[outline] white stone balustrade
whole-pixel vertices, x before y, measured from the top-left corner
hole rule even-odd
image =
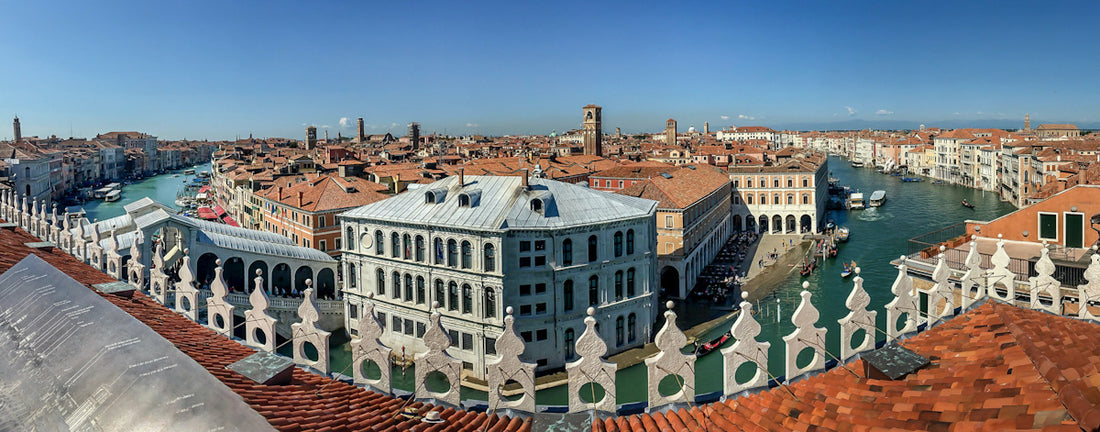
[[[88,263],[99,270],[103,272],[105,263],[104,250],[101,244],[101,235],[97,227],[93,224],[88,226],[91,228],[91,233],[92,241],[87,245],[88,255]]]
[[[496,339],[495,346],[498,356],[496,360],[487,363],[487,372],[489,403],[490,409],[512,409],[527,412],[535,412],[535,374],[536,364],[524,362],[518,357],[525,351],[525,343],[516,332],[514,328],[513,308],[508,306],[505,313],[503,333]],[[503,399],[502,394],[508,381],[514,381],[520,385],[521,397],[511,401]]]
[[[57,205],[58,204],[54,203],[51,209],[49,227],[49,233],[50,241],[56,243],[54,244],[59,244],[61,240],[60,236],[60,232],[59,221],[57,210]]]
[[[249,297],[251,309],[245,312],[246,341],[249,346],[255,347],[267,352],[274,352],[275,346],[277,320],[267,313],[268,303],[268,298],[264,288],[264,280],[260,269],[255,270],[257,276],[254,280],[254,288]]]
[[[144,243],[143,239],[143,235],[139,229],[136,236],[132,242],[129,250],[130,258],[126,265],[126,269],[128,282],[138,290],[144,290],[145,286],[145,267],[142,263],[141,248],[141,244]]]
[[[77,233],[72,239],[72,247],[70,253],[80,261],[87,263],[88,259],[87,241],[85,239],[85,227],[83,220],[79,220],[76,227]]]
[[[1041,256],[1034,266],[1038,276],[1028,278],[1031,286],[1030,293],[1030,308],[1037,310],[1044,310],[1057,315],[1062,315],[1062,306],[1061,283],[1051,276],[1055,273],[1055,266],[1049,255],[1049,247],[1044,240],[1044,246],[1041,251]],[[1046,295],[1049,299],[1049,303],[1043,300],[1042,295]]]
[[[1015,276],[1013,272],[1007,268],[1011,261],[1011,259],[1004,248],[1004,242],[1003,235],[998,234],[997,249],[990,259],[993,266],[987,273],[988,278],[987,289],[987,296],[996,300],[1010,303],[1014,301],[1015,297]],[[999,294],[1003,290],[1005,294]]]
[[[460,388],[459,384],[461,367],[461,362],[449,355],[445,350],[453,344],[448,334],[441,324],[441,315],[438,311],[439,306],[438,302],[433,302],[428,328],[423,337],[424,342],[428,349],[426,352],[415,354],[415,396],[420,399],[429,399],[455,406],[460,404]],[[435,372],[439,372],[444,376],[447,382],[447,390],[443,392],[435,392],[430,389],[427,381],[429,375]]]
[[[962,276],[960,289],[961,295],[961,306],[964,311],[969,309],[971,305],[980,300],[985,298],[986,294],[985,283],[986,279],[984,270],[980,268],[981,261],[981,257],[977,249],[976,236],[972,236],[969,245],[969,251],[965,259],[966,273]]]
[[[654,338],[655,345],[661,351],[654,356],[644,360],[647,368],[648,384],[647,388],[649,408],[654,409],[661,406],[676,403],[690,404],[694,402],[695,392],[695,355],[685,355],[680,350],[687,344],[687,338],[676,324],[677,314],[672,310],[674,303],[670,301],[666,302],[665,323]],[[663,395],[659,390],[659,384],[667,376],[671,376],[676,379],[680,390],[669,395]]]
[[[303,297],[298,309],[298,314],[301,321],[291,325],[293,341],[293,355],[295,363],[313,368],[325,374],[329,373],[330,356],[329,343],[330,333],[320,328],[317,324],[320,318],[316,305],[316,294],[312,287],[312,280],[308,279],[305,281],[306,287]],[[313,360],[308,357],[304,347],[306,343],[312,344],[317,352],[317,359]]]
[[[906,258],[903,254],[900,258],[900,263],[898,267],[898,275],[893,284],[891,290],[895,297],[892,301],[885,306],[887,313],[886,332],[889,339],[896,340],[901,336],[917,330],[919,323],[919,312],[917,299],[914,295],[914,286],[912,277],[908,275],[908,267],[906,263]],[[898,321],[905,315],[905,323],[899,327]]]
[[[791,318],[791,322],[796,326],[795,330],[783,338],[785,345],[785,375],[788,382],[807,373],[824,368],[825,357],[824,352],[826,329],[815,327],[817,321],[819,317],[819,313],[810,300],[812,295],[809,291],[805,290],[809,286],[809,282],[804,282],[800,303]],[[800,352],[808,347],[814,352],[811,361],[804,367],[797,367],[797,358]]]
[[[207,327],[220,334],[227,337],[232,337],[233,331],[233,314],[234,306],[225,301],[225,297],[228,291],[223,274],[222,262],[219,258],[215,263],[215,275],[210,287],[213,294],[210,298],[206,299],[207,307]]]
[[[852,290],[846,300],[845,305],[849,309],[849,313],[838,321],[840,328],[840,334],[841,360],[847,361],[857,354],[874,349],[876,336],[876,322],[877,312],[866,310],[870,303],[870,297],[863,287],[864,280],[860,275],[862,269],[858,267],[854,270],[856,274],[853,280],[854,284]],[[856,347],[852,347],[852,339],[858,330],[863,330],[865,334],[861,343]]]
[[[950,281],[951,269],[947,266],[944,252],[946,248],[940,245],[940,252],[937,258],[937,263],[932,272],[932,279],[934,284],[929,293],[928,298],[928,309],[927,314],[928,322],[933,325],[954,314],[954,284]]]
[[[573,362],[567,364],[569,412],[573,413],[591,410],[615,413],[615,376],[617,369],[616,365],[601,359],[607,352],[606,344],[595,329],[596,321],[594,317],[595,309],[590,307],[586,310],[587,316],[584,320],[586,328],[575,344],[575,352],[580,358]],[[581,391],[587,391],[591,402],[584,402],[581,398]],[[604,393],[601,398],[596,399],[596,386],[601,387]],[[591,386],[588,390],[581,388],[587,384]]]
[[[752,303],[742,300],[740,313],[730,330],[732,336],[737,341],[731,346],[721,350],[724,363],[724,381],[723,392],[726,397],[752,389],[766,386],[768,382],[768,351],[770,347],[770,342],[762,342],[755,340],[762,328],[753,316]],[[736,379],[736,372],[745,362],[753,362],[756,366],[756,371],[752,378],[743,383],[739,383]]]
[[[189,250],[185,250],[182,258],[182,264],[178,274],[180,280],[175,283],[175,311],[184,315],[194,321],[198,321],[199,314],[198,291],[194,285],[195,278],[191,268]]]
[[[1100,321],[1088,308],[1089,301],[1100,301],[1100,254],[1098,254],[1095,245],[1092,249],[1093,253],[1089,266],[1085,269],[1084,276],[1088,283],[1082,285],[1078,285],[1078,309],[1077,318],[1084,320]]]
[[[110,235],[108,242],[108,246],[105,252],[105,263],[106,273],[113,278],[117,280],[123,280],[124,272],[122,263],[123,259],[122,255],[118,253],[119,243],[117,237],[117,229],[111,228]]]
[[[168,293],[171,288],[170,278],[164,271],[163,246],[163,242],[157,242],[152,258],[152,267],[149,272],[150,276],[149,290],[150,294],[155,300],[163,305],[167,305]]]
[[[392,392],[391,373],[391,349],[380,342],[380,338],[384,331],[374,312],[373,293],[368,293],[368,300],[363,303],[358,329],[358,338],[352,340],[351,345],[353,358],[352,363],[354,383],[358,385],[367,385],[377,390],[387,394]],[[378,378],[372,379],[365,374],[363,369],[367,361],[371,361],[378,367],[380,374]]]

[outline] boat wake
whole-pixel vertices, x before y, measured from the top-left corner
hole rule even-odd
[[[892,215],[882,211],[877,207],[873,207],[867,209],[860,212],[856,218],[861,221],[877,221],[892,218]]]

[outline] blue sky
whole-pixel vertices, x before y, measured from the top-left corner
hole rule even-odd
[[[1025,111],[1037,122],[1075,122],[1083,126],[1100,124],[1096,17],[1100,6],[1094,3],[1031,4],[1011,2],[668,2],[360,2],[200,1],[178,2],[8,2],[0,30],[0,113],[22,117],[24,135],[90,136],[112,130],[141,130],[164,138],[223,139],[241,135],[301,137],[306,123],[350,135],[359,116],[376,132],[404,133],[404,124],[418,120],[426,133],[545,133],[579,127],[581,106],[594,102],[604,107],[604,131],[658,132],[670,116],[683,126],[765,125],[780,128],[821,128],[870,125],[956,125],[997,123],[1020,128]],[[2,127],[0,138],[11,139],[10,127]]]

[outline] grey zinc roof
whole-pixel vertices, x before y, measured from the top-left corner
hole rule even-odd
[[[491,230],[508,229],[536,229],[561,228],[641,217],[653,214],[657,205],[656,201],[593,190],[583,186],[537,178],[530,179],[530,190],[522,190],[522,177],[510,176],[466,176],[464,188],[459,186],[457,177],[452,176],[421,189],[408,191],[393,197],[348,211],[342,217],[354,219],[360,218],[437,226]],[[480,195],[474,207],[459,207],[459,197],[462,193],[479,191]],[[432,204],[426,203],[424,193],[442,188],[448,191],[442,203]],[[531,209],[530,200],[548,195],[553,198],[544,200],[546,206],[541,214]]]
[[[198,233],[197,242],[211,244],[222,248],[259,254],[307,260],[329,262],[334,260],[330,255],[315,249],[298,246],[291,244],[277,244],[249,238],[238,237],[202,230]]]

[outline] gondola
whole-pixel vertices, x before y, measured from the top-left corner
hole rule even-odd
[[[816,265],[816,258],[805,262],[799,271],[801,276],[805,277],[811,274],[814,269]]]
[[[701,345],[697,345],[695,353],[697,357],[701,357],[711,352],[720,347],[728,340],[732,337],[731,332],[727,332],[722,335],[716,338],[705,344]]]
[[[970,203],[966,200],[964,200],[966,199],[962,200],[962,206],[972,209],[976,208],[975,207],[974,204]]]
[[[846,278],[850,276],[852,274],[852,270],[848,267],[847,266],[842,270],[841,275],[842,278]]]

